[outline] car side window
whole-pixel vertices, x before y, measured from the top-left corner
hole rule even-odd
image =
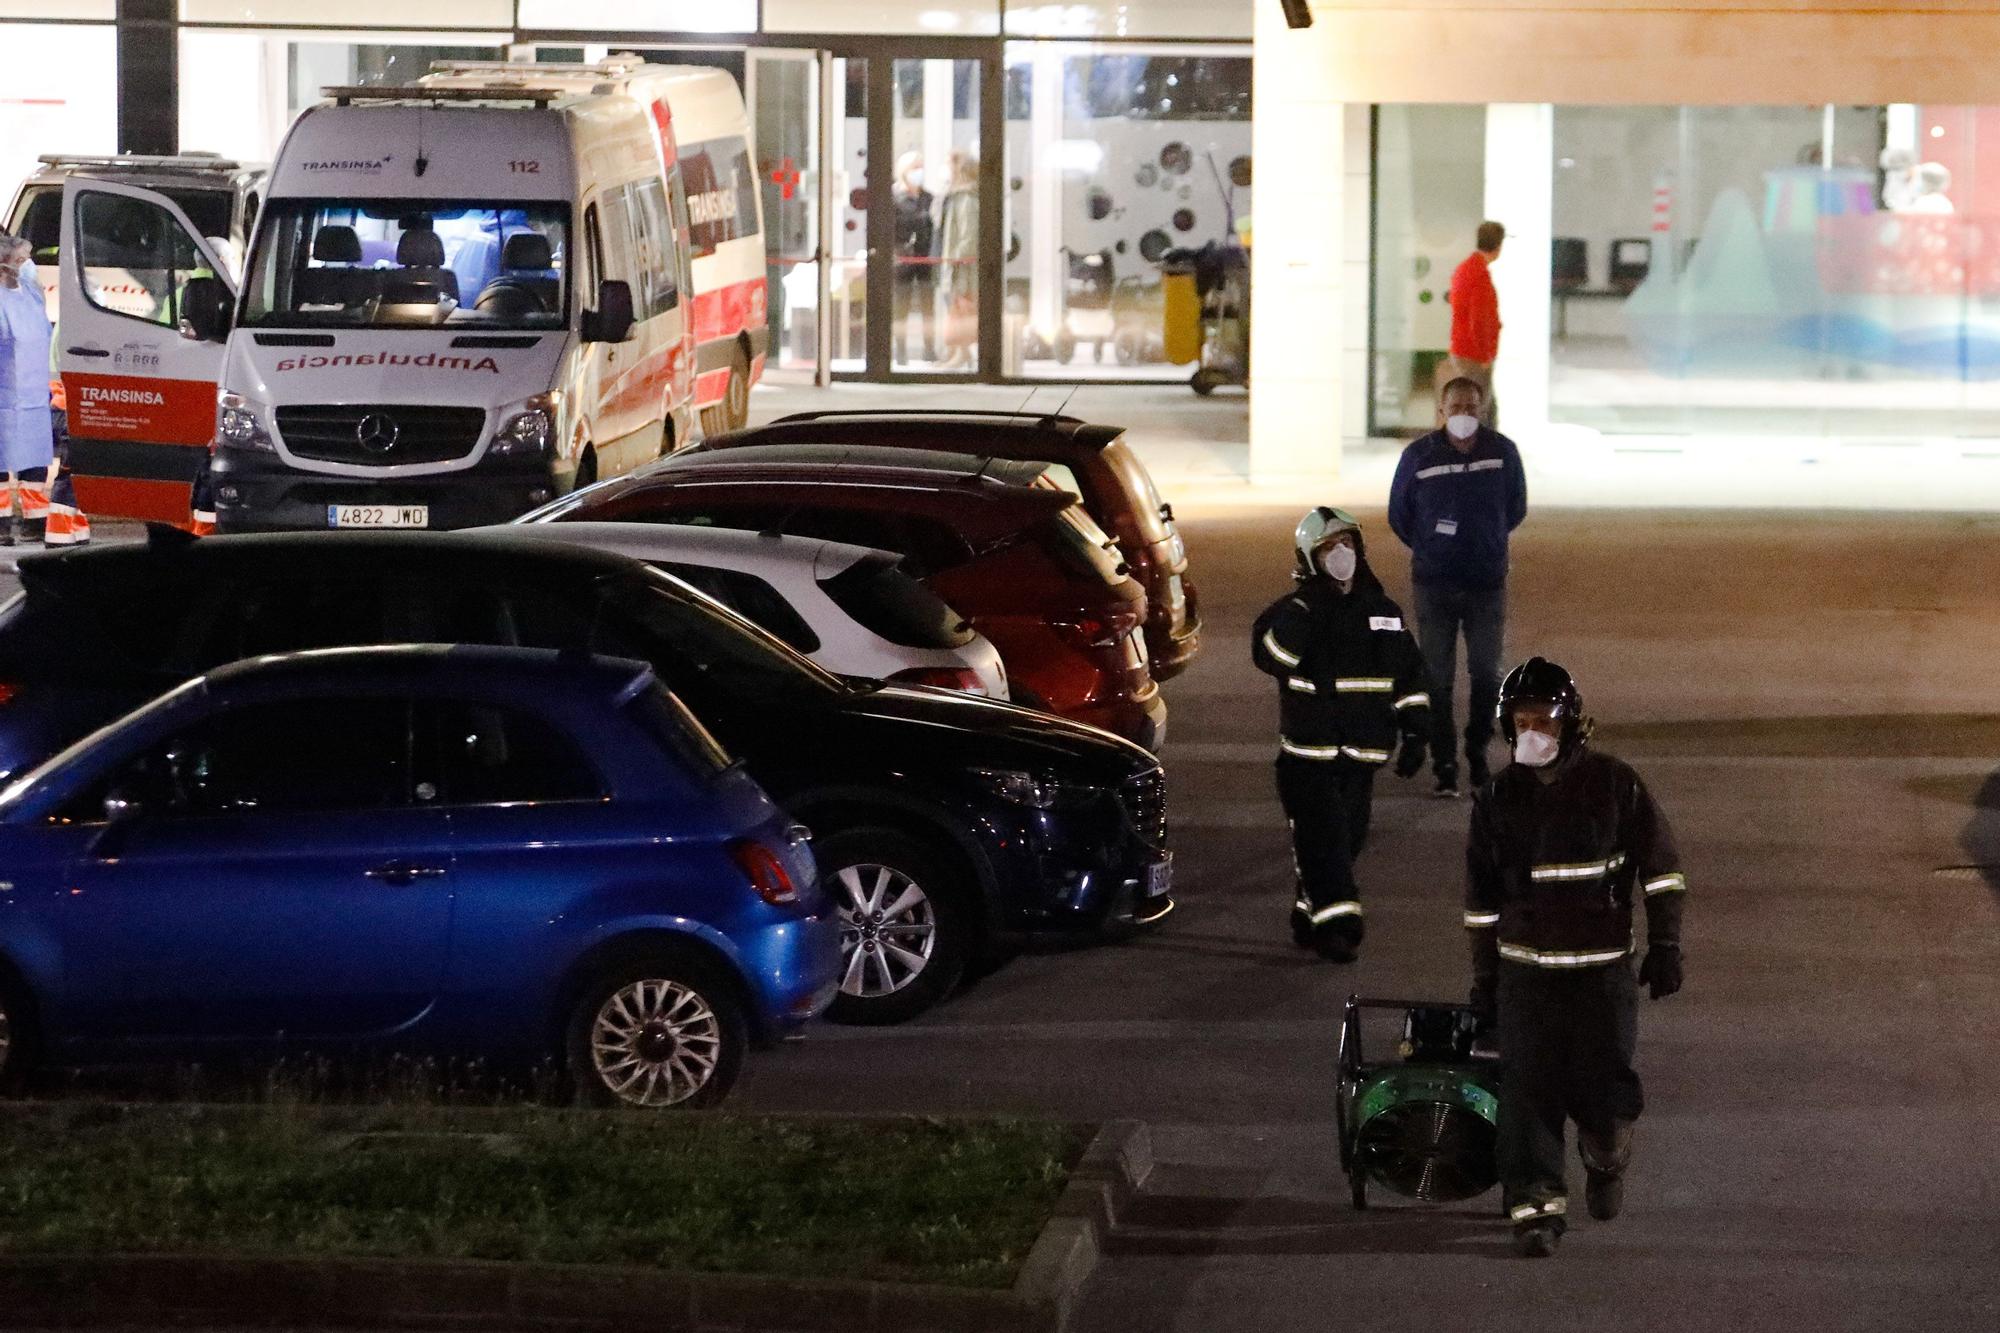
[[[223,711],[152,747],[63,814],[76,822],[100,822],[108,795],[135,805],[147,816],[188,817],[254,813],[312,813],[393,809],[409,804],[412,761],[409,704],[403,697],[309,698],[247,705]]]
[[[420,803],[462,807],[602,800],[607,792],[603,779],[577,742],[546,719],[516,708],[461,701],[436,701],[420,705],[420,730],[434,738],[437,755],[438,788],[420,784],[415,795]]]
[[[675,562],[661,562],[658,567],[729,607],[766,630],[802,654],[811,654],[820,648],[821,642],[810,626],[783,595],[762,578],[741,571]]]

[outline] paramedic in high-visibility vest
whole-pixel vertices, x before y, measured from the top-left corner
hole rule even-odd
[[[1552,1256],[1568,1219],[1564,1142],[1566,1121],[1575,1121],[1590,1216],[1606,1222],[1618,1215],[1643,1094],[1635,1068],[1637,986],[1646,985],[1655,1001],[1678,992],[1682,983],[1681,929],[1687,884],[1668,821],[1632,767],[1588,745],[1591,724],[1574,681],[1564,668],[1537,656],[1513,670],[1502,685],[1499,721],[1514,758],[1476,797],[1470,829],[1464,918],[1473,962],[1472,1006],[1483,1028],[1497,1027],[1503,1069],[1498,1128],[1499,1174],[1519,1253],[1531,1257]],[[1635,911],[1644,906],[1644,952],[1634,977]]]
[[[1252,628],[1252,664],[1277,679],[1280,705],[1280,753],[1276,762],[1277,786],[1293,839],[1297,886],[1289,921],[1295,942],[1334,962],[1351,962],[1364,936],[1364,916],[1352,867],[1368,836],[1375,772],[1395,755],[1398,775],[1408,778],[1423,768],[1430,697],[1423,659],[1398,607],[1367,565],[1360,524],[1343,510],[1322,506],[1308,513],[1294,530],[1295,588],[1264,611]]]

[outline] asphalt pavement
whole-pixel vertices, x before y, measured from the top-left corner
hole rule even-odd
[[[1386,1199],[1356,1214],[1338,1169],[1330,1104],[1336,1015],[1349,992],[1457,999],[1467,983],[1460,900],[1467,803],[1434,800],[1425,782],[1379,778],[1375,837],[1360,866],[1370,934],[1357,966],[1320,963],[1289,944],[1290,858],[1272,782],[1275,688],[1247,665],[1248,624],[1285,587],[1292,511],[1201,512],[1200,497],[1171,495],[1184,514],[1208,631],[1205,656],[1167,691],[1179,909],[1159,932],[1130,946],[1040,950],[1013,960],[944,1007],[895,1030],[828,1029],[751,1067],[733,1104],[742,1109],[829,1108],[1139,1118],[1154,1124],[1162,1162],[1084,1302],[1083,1330],[1514,1327],[1651,1329],[2000,1329],[2000,1073],[1991,1036],[2000,1026],[2000,727],[1993,668],[2000,650],[2000,520],[1538,511],[1517,536],[1509,654],[1544,653],[1572,666],[1600,723],[1600,744],[1637,764],[1675,822],[1690,872],[1686,992],[1643,1007],[1640,1065],[1649,1098],[1623,1218],[1603,1225],[1579,1214],[1554,1261],[1513,1258],[1495,1195],[1437,1210]],[[1375,563],[1397,596],[1407,592],[1407,560],[1375,514],[1366,514]]]
[[[1578,1215],[1554,1261],[1514,1259],[1494,1196],[1437,1210],[1385,1199],[1356,1214],[1337,1166],[1331,1110],[1335,1018],[1349,992],[1458,998],[1467,984],[1459,892],[1467,803],[1431,799],[1427,785],[1380,777],[1374,839],[1360,866],[1370,934],[1360,963],[1338,968],[1295,950],[1285,932],[1291,865],[1272,782],[1275,690],[1246,660],[1249,621],[1284,586],[1297,510],[1215,510],[1194,487],[1178,494],[1207,626],[1205,656],[1171,685],[1170,772],[1180,908],[1158,932],[1125,947],[1041,948],[1012,960],[940,1009],[898,1029],[818,1028],[808,1041],[752,1063],[731,1105],[742,1110],[836,1109],[1140,1118],[1153,1124],[1161,1163],[1088,1293],[1077,1326],[1083,1331],[1332,1328],[1983,1330],[2000,1328],[2000,824],[2000,519],[1538,510],[1516,538],[1509,654],[1545,653],[1573,667],[1600,723],[1600,744],[1637,764],[1675,822],[1689,867],[1686,992],[1643,1007],[1640,1063],[1648,1098],[1624,1217],[1607,1226]],[[1407,560],[1374,513],[1365,512],[1376,566],[1398,597],[1407,591]]]

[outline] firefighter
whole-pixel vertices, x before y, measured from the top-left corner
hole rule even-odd
[[[1575,1121],[1590,1216],[1608,1221],[1619,1213],[1635,1123],[1644,1105],[1635,1069],[1637,990],[1632,969],[1634,908],[1644,904],[1647,944],[1636,978],[1657,1001],[1682,987],[1681,924],[1686,885],[1669,823],[1632,767],[1587,745],[1591,728],[1576,683],[1565,669],[1538,656],[1515,668],[1502,683],[1497,718],[1514,760],[1475,795],[1469,843],[1465,917],[1473,961],[1472,1005],[1485,1026],[1496,1024],[1504,1066],[1499,1111],[1499,1166],[1504,1198],[1520,1254],[1551,1256],[1566,1225],[1565,1121]]]
[[[1361,527],[1350,514],[1323,505],[1307,514],[1295,528],[1296,588],[1264,610],[1252,630],[1252,663],[1279,681],[1281,738],[1276,767],[1277,786],[1293,838],[1298,887],[1290,918],[1294,941],[1340,963],[1353,961],[1364,934],[1363,912],[1352,866],[1368,835],[1375,771],[1388,762],[1401,734],[1396,772],[1407,778],[1422,768],[1426,753],[1430,701],[1423,659],[1401,613],[1367,565]]]

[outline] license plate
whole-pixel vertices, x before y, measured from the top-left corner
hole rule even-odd
[[[428,528],[428,506],[347,505],[333,504],[328,506],[328,527],[334,528]]]
[[[1167,895],[1171,891],[1173,862],[1172,854],[1168,853],[1166,858],[1148,866],[1144,891],[1144,896],[1149,900]]]

